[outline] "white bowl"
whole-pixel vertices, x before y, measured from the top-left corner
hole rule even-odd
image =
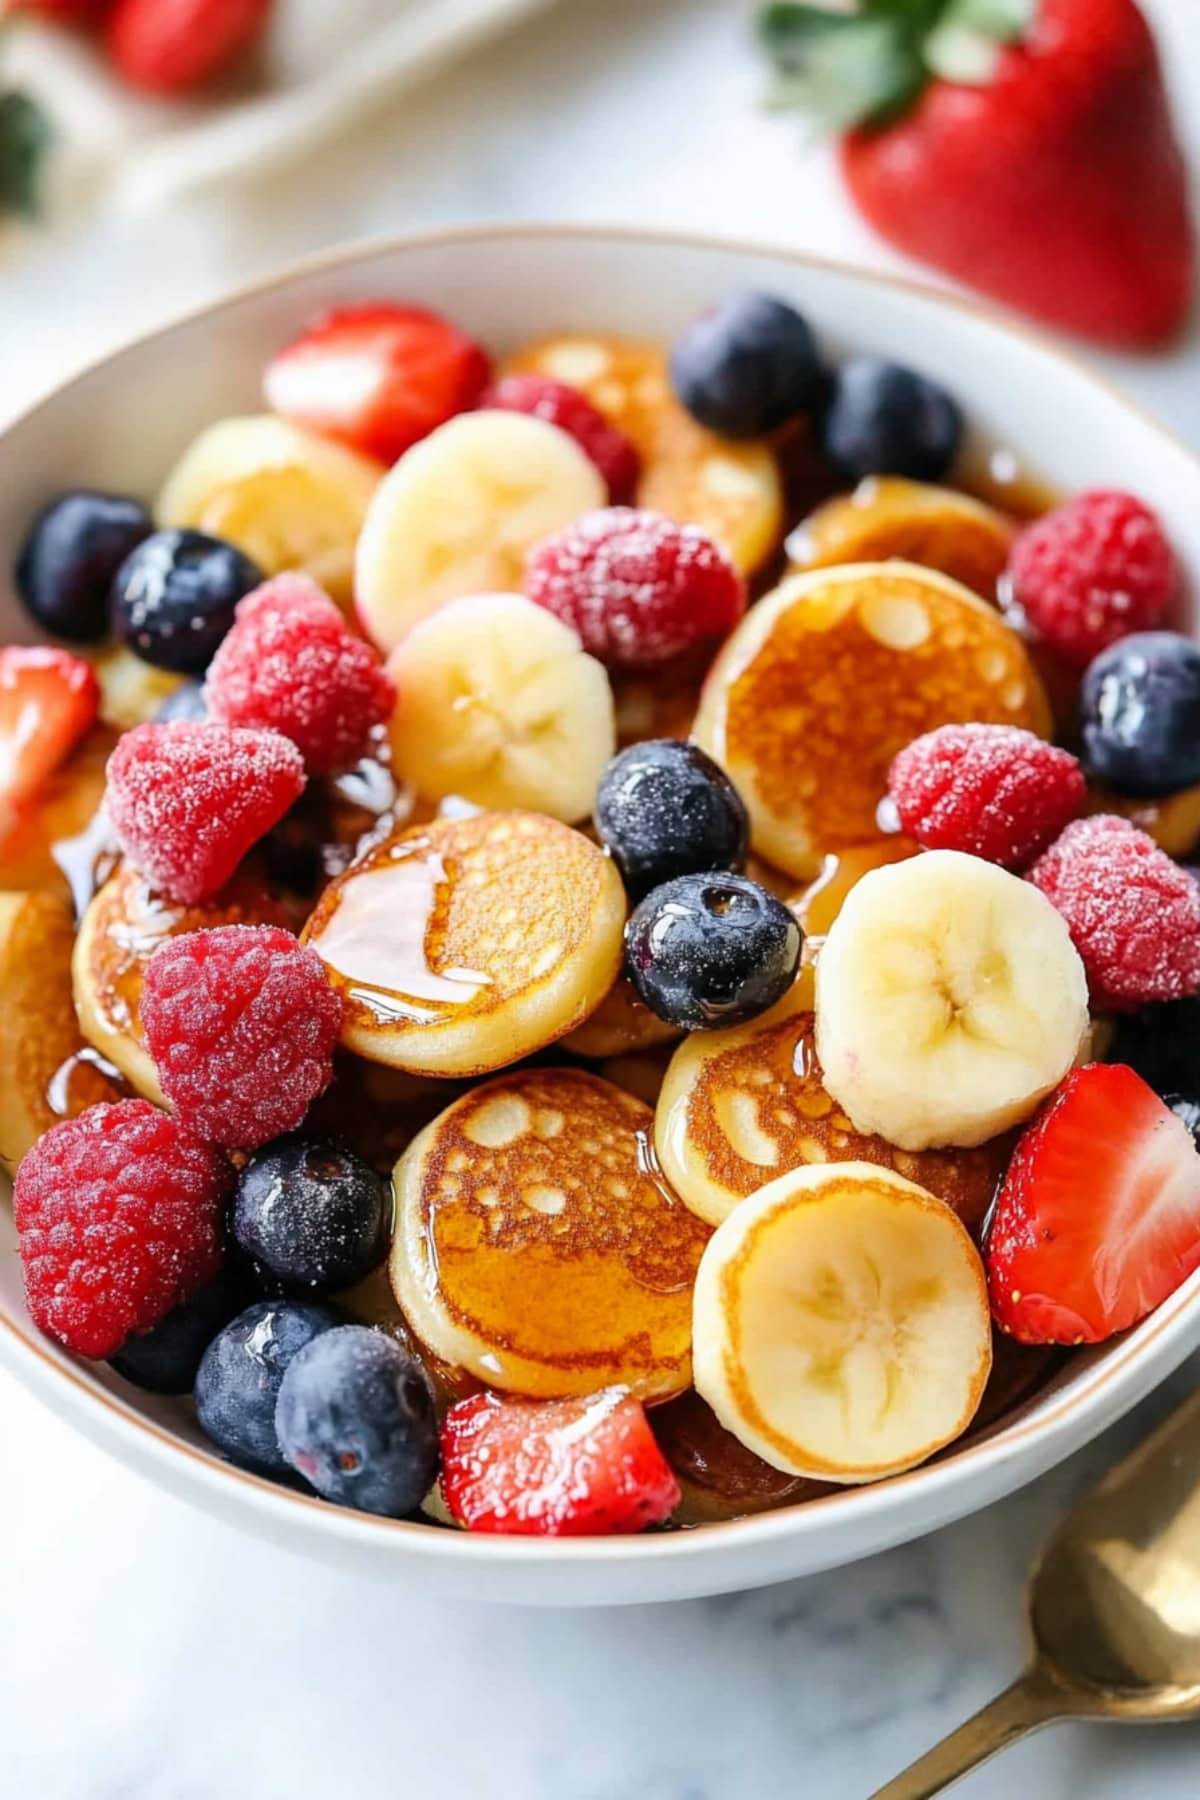
[[[1116,484],[1141,493],[1160,510],[1186,569],[1200,572],[1200,464],[1186,448],[1082,366],[980,311],[905,284],[759,248],[616,230],[531,227],[459,231],[339,252],[169,326],[106,358],[42,402],[0,436],[0,542],[12,552],[36,507],[58,488],[83,483],[149,494],[198,428],[225,414],[256,409],[263,361],[311,314],[334,302],[379,295],[409,298],[440,308],[498,350],[554,330],[592,329],[668,339],[696,311],[740,288],[761,287],[790,299],[812,320],[830,354],[875,350],[935,373],[964,402],[978,450],[1002,448],[1057,487]],[[235,1470],[209,1451],[184,1405],[144,1395],[106,1369],[77,1362],[36,1333],[26,1314],[9,1210],[0,1207],[0,1357],[64,1417],[141,1473],[236,1523],[311,1554],[473,1596],[534,1603],[624,1603],[737,1590],[844,1563],[929,1531],[1018,1487],[1086,1442],[1144,1396],[1200,1342],[1200,1272],[1122,1340],[1074,1357],[1053,1384],[982,1438],[930,1466],[883,1483],[748,1519],[665,1535],[561,1542],[477,1537],[340,1510]],[[0,639],[31,635],[10,591],[0,592]]]

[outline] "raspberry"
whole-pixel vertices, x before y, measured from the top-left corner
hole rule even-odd
[[[1172,598],[1177,577],[1174,556],[1156,514],[1134,497],[1118,491],[1092,490],[1049,513],[1021,531],[1012,548],[1003,585],[1010,601],[1016,604],[1039,636],[1072,664],[1081,667],[1122,636],[1151,628],[1160,622]]]
[[[895,757],[889,775],[889,790],[903,831],[927,849],[959,850],[1010,869],[1022,868],[1038,856],[1085,807],[1086,783],[1077,759],[1024,729],[997,725],[947,725],[916,739]]]
[[[187,1124],[140,1099],[97,1105],[47,1131],[21,1162],[15,1183],[14,1210],[30,1315],[39,1328],[76,1353],[91,1358],[110,1358],[133,1335],[150,1329],[210,1280],[220,1268],[223,1206],[232,1184],[232,1171],[222,1156]]]
[[[1073,822],[1033,867],[1028,877],[1050,900],[1063,917],[1087,972],[1093,1010],[1119,1011],[1200,991],[1200,885],[1129,821],[1110,815],[1097,815]]]
[[[339,609],[311,578],[291,572],[269,581],[238,603],[235,622],[213,658],[204,690],[212,718],[234,726],[276,730],[300,749],[310,774],[323,775],[353,763],[365,750],[371,729],[391,715],[396,694],[373,649],[349,630]]]
[[[610,423],[583,393],[565,383],[534,373],[506,375],[486,391],[478,404],[482,408],[509,410],[536,416],[566,431],[582,448],[606,480],[610,502],[616,505],[632,499],[640,470],[640,460],[636,448],[620,429]]]
[[[106,811],[122,850],[155,887],[174,900],[192,905],[213,896],[230,877],[246,853],[286,812],[305,786],[302,758],[295,745],[275,732],[233,728],[222,723],[143,723],[122,737],[107,764]]]
[[[146,965],[140,1017],[163,1090],[179,1114],[210,1140],[231,1148],[252,1149],[301,1125],[310,1103],[323,1091],[332,1077],[332,1056],[341,1023],[342,1005],[317,954],[278,927],[230,925],[181,935],[161,943]]]
[[[741,617],[746,605],[744,583],[724,553],[699,527],[677,523],[651,511],[617,507],[588,513],[534,549],[526,566],[526,595],[576,630],[587,652],[616,667],[649,666],[669,659],[697,642],[723,637]]]

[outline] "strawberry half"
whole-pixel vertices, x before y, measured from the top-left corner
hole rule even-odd
[[[30,798],[66,757],[94,723],[99,713],[100,689],[91,664],[66,651],[46,646],[24,647],[10,646],[0,649],[0,807]]]
[[[270,361],[264,377],[264,393],[271,408],[295,423],[334,438],[385,463],[393,463],[407,448],[455,415],[475,406],[488,380],[491,366],[484,349],[440,316],[421,309],[386,303],[369,303],[329,311]]]
[[[612,1388],[586,1397],[543,1402],[512,1400],[484,1392],[452,1406],[441,1434],[443,1496],[455,1520],[470,1531],[545,1536],[628,1534],[666,1519],[680,1500],[680,1486],[653,1438],[643,1406],[623,1389]]]
[[[1075,1071],[1020,1140],[998,1197],[984,1250],[993,1316],[1000,1328],[1027,1344],[1097,1342],[1135,1324],[1168,1297],[1200,1264],[1200,1158],[1189,1129],[1129,1066],[1094,1064]]]

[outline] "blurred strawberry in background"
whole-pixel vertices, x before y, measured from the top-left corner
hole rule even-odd
[[[760,34],[779,74],[776,97],[841,132],[840,162],[853,199],[874,228],[901,250],[1042,321],[1108,343],[1133,346],[1160,344],[1182,324],[1194,293],[1194,242],[1184,165],[1174,134],[1154,38],[1134,0],[862,0],[855,10],[796,4],[769,4],[760,12]]]
[[[114,68],[131,86],[156,95],[187,94],[233,69],[260,38],[273,11],[274,0],[13,0],[12,10],[33,13],[56,23],[103,32],[103,42]]]

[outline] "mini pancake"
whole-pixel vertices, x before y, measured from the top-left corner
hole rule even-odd
[[[1017,529],[1001,511],[956,490],[890,476],[865,478],[851,494],[837,496],[812,512],[789,536],[786,547],[792,568],[801,571],[840,564],[898,559],[942,572],[992,602]]]
[[[663,1399],[685,1390],[690,1380],[692,1285],[709,1233],[668,1189],[653,1169],[651,1110],[610,1084],[581,1070],[526,1068],[485,1084],[452,1103],[412,1144],[394,1171],[398,1212],[390,1275],[401,1310],[418,1340],[443,1361],[496,1388],[539,1398],[587,1393],[610,1384],[623,1384],[645,1399]]]
[[[537,372],[577,388],[634,442],[643,462],[636,503],[678,520],[698,524],[723,546],[744,575],[752,574],[776,548],[783,526],[783,491],[775,455],[766,441],[728,441],[704,429],[687,413],[672,391],[665,352],[658,344],[612,337],[568,335],[541,340],[516,352],[504,365],[505,372]]]
[[[835,1486],[778,1470],[744,1445],[720,1423],[709,1404],[691,1388],[686,1393],[651,1412],[650,1421],[656,1441],[680,1483],[681,1501],[671,1519],[675,1525],[696,1525],[747,1516],[798,1503],[837,1491]]]
[[[704,643],[652,669],[610,670],[610,679],[613,691],[618,747],[656,738],[686,738],[691,731],[705,678],[714,658],[715,646]]]
[[[821,869],[815,880],[797,894],[788,894],[787,899],[807,939],[823,937],[830,929],[849,893],[863,876],[877,868],[908,859],[918,853],[920,847],[912,840],[900,835],[880,838],[869,844],[850,846],[836,854],[830,853],[823,858]]]
[[[80,925],[71,962],[75,1009],[85,1038],[123,1074],[137,1092],[160,1106],[166,1105],[141,1029],[140,1004],[145,968],[155,949],[167,939],[194,931],[233,924],[291,926],[288,910],[272,893],[257,863],[246,862],[219,894],[200,905],[185,906],[158,895],[130,863],[122,863],[91,902]]]
[[[1012,1150],[1009,1136],[977,1148],[904,1152],[877,1136],[859,1134],[824,1087],[815,1047],[810,972],[804,969],[792,990],[774,1009],[745,1025],[724,1031],[693,1034],[674,1052],[656,1109],[655,1144],[662,1171],[686,1204],[710,1225],[717,1226],[743,1200],[780,1175],[808,1164],[856,1162],[876,1164],[913,1181],[949,1204],[976,1237]]]
[[[587,1059],[603,1059],[632,1054],[661,1045],[675,1042],[682,1035],[680,1029],[662,1020],[645,1005],[628,977],[621,974],[592,1014],[571,1032],[562,1042],[563,1050]]]
[[[510,812],[438,820],[382,838],[325,890],[302,935],[325,962],[330,979],[345,1000],[341,1044],[365,1058],[416,1074],[467,1077],[503,1067],[562,1037],[593,1012],[617,977],[627,901],[613,863],[586,836],[541,814]]]
[[[1118,796],[1094,787],[1089,794],[1088,811],[1094,813],[1115,814],[1126,819],[1153,839],[1168,855],[1177,860],[1191,857],[1200,844],[1200,786],[1191,786],[1169,795],[1151,798]]]
[[[794,876],[809,881],[819,873],[821,856],[879,836],[876,814],[893,756],[916,737],[945,723],[1004,723],[1048,735],[1050,710],[1024,644],[998,612],[955,581],[910,563],[854,564],[790,577],[750,611],[722,648],[706,682],[693,736],[730,774],[748,805],[754,850]]]

